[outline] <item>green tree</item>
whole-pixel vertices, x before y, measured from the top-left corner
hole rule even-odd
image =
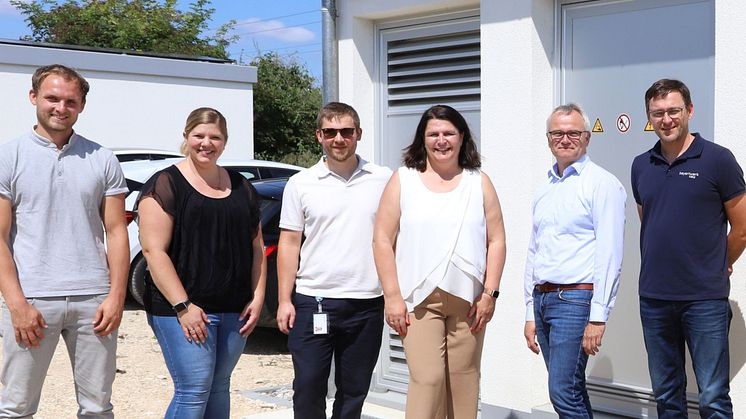
[[[315,163],[323,153],[315,137],[316,115],[322,103],[321,91],[306,67],[293,58],[284,58],[276,53],[271,52],[260,55],[250,63],[258,68],[258,81],[254,88],[254,131],[255,155],[259,158],[282,161],[307,167]]]
[[[9,2],[24,15],[33,34],[22,39],[34,41],[151,52],[181,54],[195,56],[205,56],[228,59],[227,46],[236,39],[226,35],[234,26],[234,20],[222,26],[212,35],[205,34],[214,11],[210,6],[210,0],[196,0],[190,3],[190,11],[181,11],[176,8],[177,0],[68,0],[60,3],[56,0],[13,0]]]

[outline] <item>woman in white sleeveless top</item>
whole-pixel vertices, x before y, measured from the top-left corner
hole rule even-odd
[[[402,337],[410,374],[406,412],[406,418],[446,419],[476,419],[479,390],[479,371],[485,326],[493,314],[505,258],[505,239],[502,215],[497,194],[488,176],[480,171],[481,161],[467,123],[461,114],[450,106],[436,105],[424,112],[417,128],[413,143],[405,150],[404,165],[391,178],[383,193],[377,215],[374,236],[375,263],[384,292],[387,323]]]

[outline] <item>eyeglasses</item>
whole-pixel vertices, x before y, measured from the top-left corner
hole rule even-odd
[[[547,132],[547,136],[551,139],[555,141],[561,141],[566,135],[569,140],[574,141],[579,141],[583,134],[589,131],[579,131],[575,130],[567,131],[555,130]]]
[[[685,108],[683,107],[676,107],[663,110],[658,110],[649,112],[650,118],[655,119],[662,119],[667,114],[671,119],[675,119],[680,117]]]
[[[349,139],[353,138],[356,132],[356,128],[322,128],[320,130],[322,134],[325,139],[332,139],[336,138],[338,134],[341,134],[342,138]]]

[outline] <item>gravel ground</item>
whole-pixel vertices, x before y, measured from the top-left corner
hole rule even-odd
[[[119,340],[117,360],[117,374],[114,385],[112,402],[116,418],[162,418],[173,394],[173,386],[157,342],[147,322],[145,312],[135,306],[127,306],[118,334]],[[286,336],[274,329],[257,329],[249,338],[246,348],[232,375],[231,418],[241,418],[251,414],[287,407],[293,375],[292,362],[286,346]],[[64,344],[61,338],[46,379],[38,412],[35,418],[45,419],[74,418],[77,410],[70,364]]]

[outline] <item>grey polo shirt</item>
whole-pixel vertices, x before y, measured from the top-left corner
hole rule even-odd
[[[10,244],[22,289],[27,298],[100,294],[108,292],[110,285],[109,272],[104,243],[104,232],[101,215],[101,207],[104,197],[128,192],[126,182],[117,159],[112,152],[75,133],[60,152],[55,145],[32,131],[3,145],[0,155],[0,196],[11,201],[13,216],[10,237]]]

